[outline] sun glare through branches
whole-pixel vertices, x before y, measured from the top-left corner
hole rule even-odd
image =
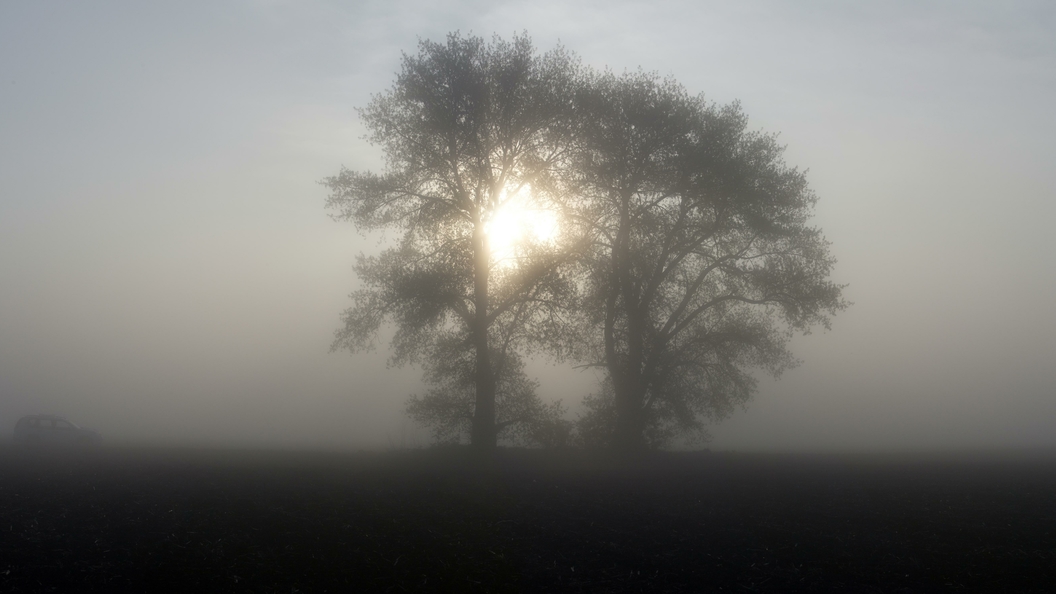
[[[493,262],[502,265],[512,265],[520,257],[522,248],[530,244],[548,244],[556,241],[559,229],[559,220],[554,212],[541,207],[533,201],[530,186],[526,185],[514,194],[503,193],[499,208],[494,212],[486,227]]]

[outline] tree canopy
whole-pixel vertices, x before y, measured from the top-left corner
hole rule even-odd
[[[376,256],[360,256],[355,268],[364,287],[353,295],[354,306],[345,312],[333,346],[355,350],[371,346],[380,326],[387,320],[395,324],[394,363],[423,363],[455,346],[473,354],[474,407],[471,442],[484,448],[494,447],[497,438],[496,403],[497,377],[492,335],[499,324],[511,329],[503,339],[507,351],[551,331],[568,285],[559,268],[568,257],[550,247],[554,241],[521,241],[514,252],[496,257],[491,227],[506,206],[517,201],[558,202],[547,194],[549,173],[567,158],[573,120],[570,101],[578,79],[576,62],[560,49],[538,56],[526,35],[509,42],[497,38],[487,45],[482,39],[451,34],[445,44],[421,41],[418,55],[407,55],[392,90],[377,96],[360,113],[372,143],[382,146],[387,164],[385,173],[343,171],[323,181],[331,190],[327,206],[337,211],[336,218],[353,221],[360,229],[394,228],[402,232],[399,243]],[[427,376],[445,384],[447,375],[437,372]]]
[[[576,188],[579,217],[594,240],[581,261],[585,290],[580,306],[589,363],[605,368],[608,378],[601,392],[588,400],[590,413],[584,423],[601,442],[628,449],[662,444],[675,435],[702,433],[705,421],[721,419],[754,393],[753,367],[777,374],[796,362],[785,346],[792,331],[829,324],[829,317],[844,307],[840,287],[827,280],[834,262],[820,231],[807,225],[816,197],[808,188],[803,172],[786,166],[776,136],[747,131],[747,120],[737,104],[719,107],[689,94],[678,83],[641,72],[618,76],[608,73],[592,77],[577,101],[584,117],[580,150],[568,177]],[[612,419],[599,433],[597,418]]]
[[[331,190],[328,207],[363,230],[395,229],[399,240],[376,256],[360,256],[355,267],[363,287],[354,294],[332,347],[355,350],[371,347],[382,324],[394,324],[393,362],[422,364],[430,390],[409,400],[408,414],[433,429],[438,440],[456,440],[467,431],[474,446],[494,448],[499,435],[550,444],[568,437],[560,403],[545,405],[524,373],[522,355],[533,348],[560,355],[572,354],[586,365],[605,370],[606,379],[577,426],[583,441],[630,449],[663,444],[678,435],[702,435],[707,422],[724,418],[755,391],[754,369],[776,374],[796,363],[786,345],[792,333],[824,325],[846,304],[829,276],[835,262],[820,231],[808,224],[816,198],[801,171],[785,165],[776,136],[750,131],[738,104],[717,106],[687,92],[678,82],[641,72],[618,75],[587,70],[562,48],[538,55],[527,36],[489,42],[452,33],[445,44],[421,41],[417,55],[406,55],[394,86],[360,111],[371,141],[385,151],[384,173],[342,171],[324,182]],[[503,216],[528,224],[531,212],[549,212],[553,223],[546,233],[516,233]]]

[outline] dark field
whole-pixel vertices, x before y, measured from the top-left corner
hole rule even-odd
[[[484,461],[457,450],[353,454],[105,449],[78,454],[0,450],[0,592],[231,591],[264,592],[427,591],[500,592],[918,592],[923,591],[1056,592],[1056,458],[1049,455],[930,457],[888,456],[815,456],[685,453],[654,454],[625,461],[581,453],[504,450]]]

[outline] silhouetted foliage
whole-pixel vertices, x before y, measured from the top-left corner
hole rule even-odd
[[[513,442],[566,443],[571,426],[560,419],[561,405],[544,406],[524,372],[520,354],[539,347],[558,357],[571,354],[608,374],[577,424],[579,442],[631,450],[664,444],[676,437],[706,437],[706,423],[725,418],[755,392],[754,369],[777,375],[796,363],[786,345],[792,333],[827,323],[846,304],[829,275],[835,262],[820,231],[807,225],[816,199],[800,170],[785,166],[776,136],[750,131],[739,105],[717,106],[689,93],[678,83],[641,72],[619,75],[584,70],[562,49],[537,56],[527,36],[490,42],[453,33],[445,45],[423,41],[416,56],[406,56],[394,87],[360,112],[372,142],[385,148],[386,173],[343,171],[324,181],[332,191],[327,205],[364,230],[388,228],[401,232],[399,243],[376,256],[360,256],[355,267],[364,288],[356,292],[332,347],[356,350],[371,346],[381,324],[394,321],[393,362],[422,364],[431,390],[410,400],[407,411],[442,441],[460,440],[466,432],[475,446],[493,448],[501,434]],[[501,256],[492,249],[489,227],[502,208],[519,196],[560,214],[560,235],[547,241],[523,241]]]
[[[589,363],[604,368],[609,376],[600,393],[587,400],[587,415],[579,421],[584,440],[630,449],[663,444],[676,435],[704,435],[705,421],[722,419],[748,399],[756,387],[750,370],[758,367],[776,375],[796,362],[785,346],[792,331],[808,331],[812,325],[828,325],[829,317],[845,307],[840,287],[827,280],[834,261],[819,230],[806,225],[815,201],[802,172],[786,166],[781,159],[783,149],[772,135],[746,131],[746,118],[736,104],[720,107],[688,94],[680,84],[641,72],[617,76],[609,73],[593,76],[576,102],[583,117],[580,150],[567,178],[579,197],[576,220],[593,236],[593,245],[581,262],[586,295],[580,304],[582,331]]]
[[[335,218],[352,221],[362,230],[389,228],[402,232],[399,244],[376,256],[360,256],[355,268],[364,287],[352,295],[354,306],[343,314],[344,326],[338,330],[332,348],[356,350],[372,346],[379,327],[387,320],[396,323],[393,360],[397,364],[424,363],[435,390],[411,404],[413,413],[430,416],[443,401],[452,403],[449,418],[462,417],[470,355],[473,385],[471,442],[478,447],[494,448],[500,427],[496,423],[496,395],[517,377],[498,374],[492,332],[499,324],[508,328],[502,348],[507,361],[513,361],[513,351],[557,331],[561,324],[556,310],[565,302],[569,284],[558,268],[568,257],[548,245],[521,244],[514,254],[497,259],[489,247],[488,224],[505,203],[526,192],[534,202],[550,200],[548,176],[568,154],[572,120],[571,103],[578,65],[560,49],[538,56],[525,35],[508,42],[496,38],[492,42],[451,34],[444,45],[422,40],[417,56],[406,55],[393,89],[376,97],[360,114],[372,141],[384,149],[387,165],[385,173],[343,171],[323,182],[332,190],[327,205],[338,212]],[[535,398],[534,393],[507,386],[520,406]],[[436,427],[453,427],[443,414],[436,413]],[[459,362],[455,370],[436,357],[452,357]]]
[[[471,434],[475,400],[475,358],[472,349],[459,341],[447,341],[438,345],[426,364],[425,381],[433,387],[423,396],[413,395],[408,402],[406,411],[415,421],[431,429],[436,444],[458,444]],[[538,383],[529,379],[524,372],[524,363],[515,352],[492,347],[491,357],[496,379],[496,431],[498,440],[514,445],[539,445],[545,447],[557,447],[565,444],[571,431],[571,423],[563,420],[564,408],[559,401],[545,405],[536,394]]]

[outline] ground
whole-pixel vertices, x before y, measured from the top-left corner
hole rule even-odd
[[[1056,590],[1056,455],[827,456],[727,453],[654,453],[627,460],[576,451],[503,450],[484,460],[460,450],[344,453],[105,448],[87,452],[29,452],[0,449],[0,592],[228,591],[237,592],[455,591],[460,592],[915,592],[928,591],[1043,592]]]

